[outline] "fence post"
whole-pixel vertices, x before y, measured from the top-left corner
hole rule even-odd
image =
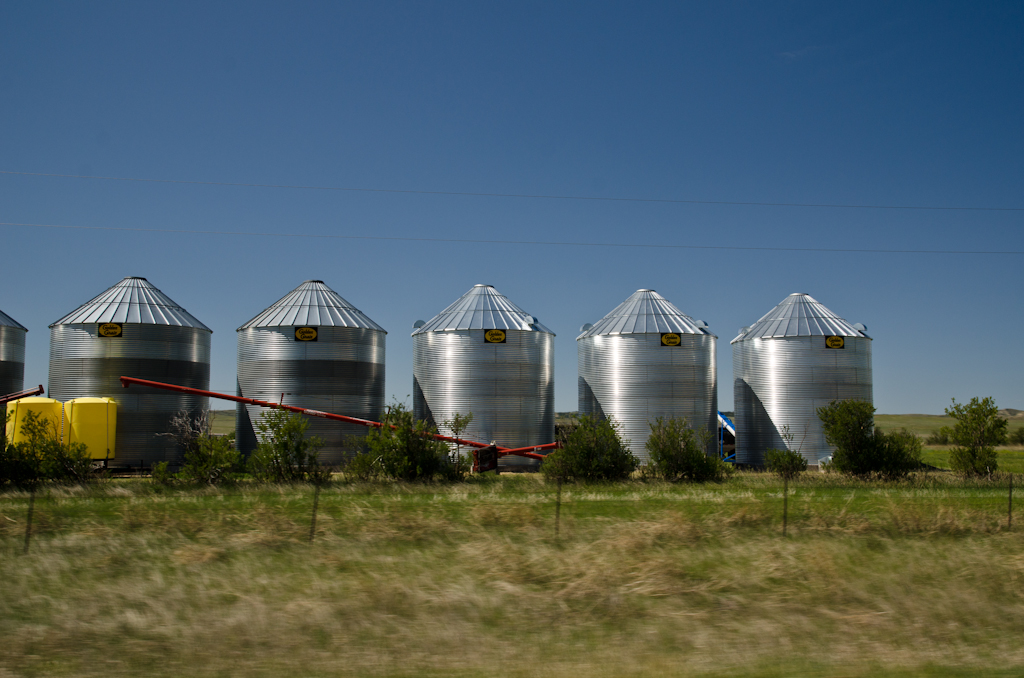
[[[35,491],[36,493],[35,485],[33,484],[30,490],[30,498],[27,516],[24,549],[24,554],[28,554],[29,550],[34,503]]]
[[[788,506],[788,476],[784,476],[784,494],[783,498],[784,500],[783,523],[783,536],[785,537],[787,534]]]
[[[562,477],[558,475],[557,482],[556,504],[555,525],[555,533],[556,541],[559,537],[560,521],[560,507],[561,501]]]

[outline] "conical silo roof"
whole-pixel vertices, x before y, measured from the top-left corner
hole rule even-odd
[[[478,284],[432,319],[411,333],[414,336],[422,333],[460,330],[499,329],[543,332],[554,335],[551,330],[540,324],[538,320],[521,309],[490,285]]]
[[[640,289],[633,294],[598,322],[578,336],[577,340],[590,336],[605,335],[660,333],[697,334],[711,334],[706,325],[685,314],[673,304],[652,289]]]
[[[790,295],[755,323],[740,333],[731,343],[754,338],[772,338],[810,336],[837,336],[870,338],[865,332],[867,328],[855,326],[833,312],[809,295],[802,293],[795,293]]]
[[[304,282],[265,310],[243,325],[237,330],[265,327],[302,326],[365,328],[385,332],[385,330],[320,280],[310,280]]]
[[[140,277],[127,277],[118,283],[55,322],[51,326],[72,324],[95,323],[131,323],[188,327],[211,331],[211,330],[145,279]]]
[[[6,326],[15,328],[23,330],[27,332],[27,328],[26,328],[2,311],[0,311],[0,326]]]

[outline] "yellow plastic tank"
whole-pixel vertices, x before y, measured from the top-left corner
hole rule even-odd
[[[64,442],[69,443],[84,443],[87,447],[90,458],[95,460],[113,458],[115,450],[115,440],[117,417],[117,405],[111,398],[82,397],[69,400],[64,404],[65,432]]]
[[[25,437],[21,427],[27,412],[35,412],[42,417],[52,420],[59,436],[62,431],[62,403],[56,399],[41,397],[27,397],[7,403],[7,425],[6,430],[8,441],[15,443],[23,442]]]

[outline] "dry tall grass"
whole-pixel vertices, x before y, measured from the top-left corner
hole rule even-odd
[[[306,487],[155,492],[141,481],[53,492],[36,500],[36,533],[29,556],[20,556],[27,494],[0,494],[0,675],[310,675],[476,675],[543,676],[972,674],[1013,675],[1024,663],[1019,631],[1024,627],[1024,537],[1005,528],[1004,489],[978,482],[966,485],[942,478],[880,487],[812,477],[792,489],[790,539],[780,538],[780,491],[774,479],[745,474],[723,485],[688,487],[641,483],[565,489],[560,540],[553,538],[553,491],[531,477],[453,487],[340,485],[323,492],[316,543],[306,544],[311,493]]]

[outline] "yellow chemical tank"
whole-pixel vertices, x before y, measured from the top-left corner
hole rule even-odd
[[[86,445],[91,459],[105,459],[114,457],[117,413],[116,403],[110,398],[101,398],[83,397],[70,400],[64,403],[65,431],[65,443],[82,443]]]
[[[53,423],[58,434],[62,433],[62,403],[56,399],[41,397],[27,397],[7,403],[7,421],[6,434],[9,442],[17,443],[25,441],[25,436],[22,430],[22,424],[27,413],[34,412],[44,418],[50,419]]]

